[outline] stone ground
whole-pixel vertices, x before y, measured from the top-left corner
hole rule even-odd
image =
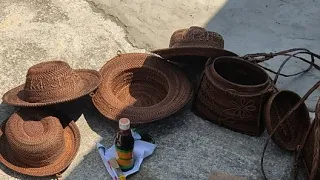
[[[154,1],[138,0],[132,1],[124,0],[1,0],[0,5],[0,75],[1,95],[12,88],[24,82],[27,69],[34,64],[52,59],[59,59],[67,61],[73,68],[89,68],[98,70],[106,61],[115,56],[117,51],[128,52],[144,52],[168,46],[170,35],[177,29],[197,25],[222,34],[225,40],[225,48],[241,55],[249,53],[277,51],[295,47],[304,47],[319,54],[320,32],[320,2],[315,0],[280,0],[260,1],[238,0],[220,0],[174,1],[168,0]],[[219,127],[194,115],[189,109],[189,104],[182,111],[162,121],[141,127],[154,137],[158,147],[152,156],[144,161],[139,173],[132,175],[129,179],[207,179],[212,172],[221,171],[254,179],[262,179],[259,165],[262,148],[267,136],[265,132],[261,137],[251,137],[230,131]],[[107,146],[111,145],[115,131],[115,124],[103,119],[93,107],[88,96],[70,104],[60,105],[65,109],[74,113],[82,136],[80,149],[75,160],[63,175],[63,179],[110,179],[95,147],[95,143],[100,141]],[[269,179],[288,179],[293,155],[280,149],[271,143],[267,151],[265,166]],[[320,78],[320,72],[313,70],[303,75],[293,78],[280,78],[279,88],[294,90],[301,96]],[[0,164],[0,179],[35,179],[11,171]],[[15,109],[1,103],[0,114],[0,121],[6,120]],[[307,65],[294,61],[286,66],[284,72],[288,73],[303,69]],[[316,91],[310,97],[306,103],[312,116],[316,102],[320,92]],[[275,59],[263,65],[274,69],[278,67],[280,62]],[[79,106],[83,106],[85,111],[78,113]]]

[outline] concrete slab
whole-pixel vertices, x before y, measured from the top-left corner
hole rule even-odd
[[[116,55],[116,51],[129,52],[144,52],[159,48],[167,47],[171,33],[177,29],[197,25],[202,26],[222,34],[225,40],[225,48],[242,55],[248,53],[276,51],[296,47],[305,47],[319,54],[320,30],[320,21],[318,17],[320,2],[312,0],[300,1],[296,0],[288,1],[276,1],[222,0],[173,1],[165,0],[159,1],[91,0],[46,0],[42,1],[34,0],[1,0],[0,5],[0,75],[1,95],[10,89],[24,82],[27,69],[34,64],[51,59],[61,59],[67,61],[73,68],[89,68],[98,70],[106,61]],[[141,130],[147,131],[154,137],[158,147],[152,157],[145,160],[139,172],[128,179],[208,179],[211,173],[215,171],[225,172],[238,176],[244,176],[250,179],[262,179],[259,162],[262,148],[267,136],[265,132],[261,137],[251,137],[230,131],[219,127],[194,115],[189,109],[190,104],[178,113],[159,122],[140,127]],[[95,148],[95,142],[99,141],[108,147],[112,144],[116,125],[106,120],[98,113],[90,102],[89,96],[77,101],[59,106],[72,114],[76,120],[82,135],[80,150],[75,160],[63,175],[63,179],[111,179],[106,172],[98,153]],[[269,179],[289,179],[292,158],[292,154],[281,150],[271,143],[266,153],[265,164],[266,171]],[[320,77],[320,73],[314,70],[297,78],[280,78],[279,87],[294,90],[303,95]],[[24,176],[11,171],[0,164],[0,179],[44,179]],[[0,112],[0,123],[7,118],[16,109],[1,103]],[[296,61],[286,66],[285,73],[296,71],[307,66]],[[307,101],[310,111],[314,111],[314,105],[319,95],[318,90]],[[263,65],[276,69],[279,63],[276,59]]]

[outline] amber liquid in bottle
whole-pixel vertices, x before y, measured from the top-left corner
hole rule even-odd
[[[132,169],[134,165],[133,153],[134,143],[134,139],[131,132],[130,125],[130,120],[126,118],[123,118],[119,120],[119,131],[118,129],[117,135],[115,139],[115,146],[117,154],[117,161],[122,171],[124,172],[128,171]]]

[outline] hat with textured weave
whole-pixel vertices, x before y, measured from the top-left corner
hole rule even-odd
[[[207,30],[201,27],[195,26],[191,26],[190,28],[177,30],[172,34],[169,45],[170,48],[158,49],[151,52],[157,54],[166,59],[174,61],[174,58],[178,56],[198,56],[209,57],[214,58],[222,56],[239,56],[234,53],[224,49],[224,40],[222,36],[216,32],[211,31],[207,31]],[[195,58],[196,60],[199,58]]]
[[[48,112],[34,109],[22,109],[11,115],[8,120],[2,123],[0,127],[0,162],[12,170],[26,175],[35,176],[49,176],[58,174],[64,171],[70,164],[76,155],[80,144],[80,134],[76,124],[72,121],[66,125],[61,124],[57,117]]]
[[[93,93],[91,94],[94,105],[106,118],[117,121],[123,117],[129,118],[132,124],[138,124],[150,122],[164,118],[178,111],[189,101],[192,96],[193,91],[192,86],[185,74],[173,65],[164,61],[160,58],[153,55],[142,53],[130,53],[117,56],[107,62],[100,70],[103,81],[93,95]]]
[[[81,97],[88,94],[92,91],[96,89],[100,83],[100,75],[97,71],[93,70],[83,69],[75,70],[70,67],[66,62],[62,61],[49,61],[37,64],[29,68],[26,77],[25,83],[17,87],[12,89],[4,94],[2,98],[4,102],[10,105],[17,106],[31,107],[42,106],[70,101]]]

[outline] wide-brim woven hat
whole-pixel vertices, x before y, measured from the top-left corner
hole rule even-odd
[[[88,94],[96,89],[100,83],[101,76],[98,72],[94,70],[84,69],[72,69],[66,62],[62,61],[48,61],[46,62],[39,63],[29,68],[26,77],[25,83],[14,88],[5,93],[2,98],[4,102],[10,105],[16,106],[27,107],[32,107],[43,106],[65,102],[67,102],[81,97]]]
[[[67,169],[77,154],[80,144],[80,132],[74,121],[67,121],[66,125],[61,124],[57,117],[47,112],[36,110],[25,109],[14,113],[9,119],[1,124],[0,129],[0,162],[10,169],[19,173],[32,176],[47,176],[58,175]],[[60,120],[64,121],[67,119],[62,119]]]
[[[92,94],[92,99],[94,104],[101,114],[110,119],[118,121],[120,118],[124,117],[129,118],[132,124],[138,124],[155,121],[166,117],[178,111],[189,101],[192,96],[193,91],[192,86],[184,73],[179,69],[173,65],[164,61],[160,58],[151,54],[137,53],[129,53],[117,56],[107,62],[100,70],[102,78],[102,82],[94,94]]]
[[[157,54],[166,59],[174,61],[174,58],[181,56],[194,56],[209,57],[214,58],[222,56],[238,56],[238,55],[230,51],[224,49],[224,40],[222,36],[217,32],[209,31],[201,27],[195,26],[188,27],[190,28],[176,30],[172,35],[170,39],[169,47],[161,49],[154,50],[151,52]],[[197,60],[197,58],[194,59]]]
[[[306,134],[310,126],[310,119],[308,109],[305,103],[303,103],[279,126],[281,127],[277,129],[272,137],[273,142],[281,148],[291,151],[295,150],[297,146],[302,144],[304,140]],[[298,94],[292,91],[286,90],[282,90],[275,93],[267,100],[264,111],[264,120],[267,131],[270,135],[274,131],[276,127],[287,112],[290,111],[293,106],[298,103],[301,98]]]

